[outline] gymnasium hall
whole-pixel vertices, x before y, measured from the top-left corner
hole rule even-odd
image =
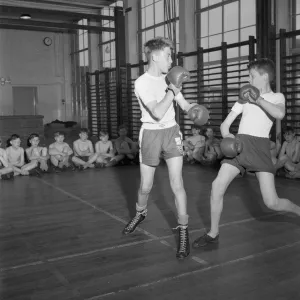
[[[300,300],[300,292],[300,0],[0,0],[0,300],[170,300]]]

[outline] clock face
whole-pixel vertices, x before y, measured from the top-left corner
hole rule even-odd
[[[43,41],[45,42],[43,43],[47,46],[50,46],[52,43],[52,39],[49,37],[45,37]]]

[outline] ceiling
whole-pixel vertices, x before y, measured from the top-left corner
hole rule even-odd
[[[113,17],[101,16],[101,9],[107,7],[117,1],[114,0],[0,0],[0,28],[26,30],[61,32],[69,32],[78,29],[87,29],[93,32],[98,32],[102,30],[107,31],[111,31],[115,29],[111,28],[110,29],[97,26],[90,26],[86,27],[73,24],[83,18],[87,18],[94,21],[109,20],[113,20]],[[24,20],[20,19],[20,14],[31,14],[31,20]]]

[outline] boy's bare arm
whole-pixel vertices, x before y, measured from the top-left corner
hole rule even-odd
[[[89,141],[89,152],[90,154],[94,154],[94,150],[93,145],[91,141]]]
[[[62,155],[62,152],[57,150],[57,149],[52,143],[49,147],[49,155]]]
[[[280,158],[285,155],[286,152],[287,142],[285,141],[282,146],[281,151],[280,149],[280,153],[278,157],[279,158]]]
[[[279,120],[283,119],[285,115],[285,105],[283,104],[274,104],[267,101],[264,98],[260,97],[259,97],[256,102],[256,103],[269,113],[271,116]]]

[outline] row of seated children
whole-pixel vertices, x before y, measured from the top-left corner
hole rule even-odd
[[[207,127],[204,129],[202,129],[194,125],[193,125],[191,130],[193,135],[183,141],[184,149],[184,155],[187,161],[191,164],[197,162],[203,165],[214,165],[223,158],[223,154],[221,150],[220,145],[221,140],[216,138],[214,134],[214,131],[212,127]]]
[[[280,138],[281,132],[276,138],[276,142],[271,142],[271,151],[273,163],[278,174],[280,174],[280,170],[283,170],[285,177],[290,178],[300,178],[300,142],[295,132],[294,128],[290,127],[287,127],[284,132],[283,136],[285,140],[281,147]]]
[[[21,146],[21,140],[18,135],[13,134],[8,141],[6,149],[0,148],[0,179],[11,179],[15,176],[20,175],[40,175],[40,171],[44,172],[48,172],[50,164],[56,173],[69,168],[73,170],[77,168],[81,170],[89,168],[109,166],[113,166],[121,163],[125,161],[129,161],[136,162],[138,151],[137,144],[127,137],[127,130],[125,126],[119,127],[119,138],[115,140],[116,152],[112,142],[109,139],[108,133],[101,131],[99,135],[99,140],[95,145],[95,151],[92,143],[88,138],[88,130],[83,128],[79,133],[79,138],[73,144],[73,149],[64,141],[65,137],[64,132],[56,132],[54,135],[55,142],[49,145],[49,149],[39,146],[40,139],[38,134],[32,133],[28,139],[28,147],[25,151]]]

